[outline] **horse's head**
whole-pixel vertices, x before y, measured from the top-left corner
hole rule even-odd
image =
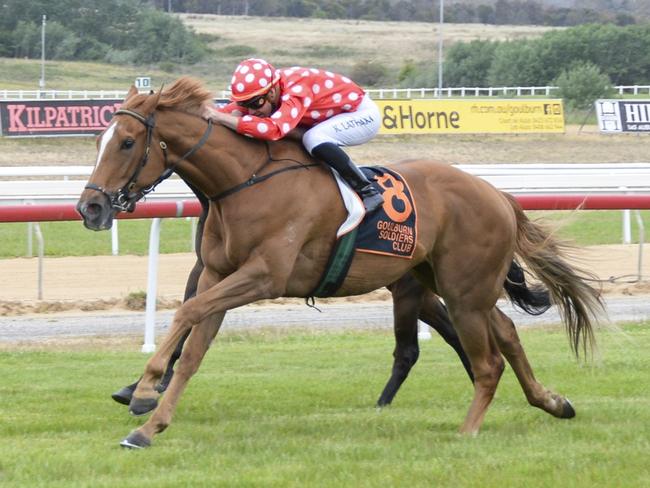
[[[98,153],[95,168],[77,204],[77,209],[83,218],[85,227],[94,230],[103,230],[111,228],[113,218],[118,211],[133,211],[136,203],[151,187],[156,185],[165,171],[165,159],[162,154],[164,142],[154,140],[155,119],[154,114],[159,101],[161,92],[147,95],[138,94],[136,87],[131,87],[123,105],[115,114],[107,129],[97,138]]]

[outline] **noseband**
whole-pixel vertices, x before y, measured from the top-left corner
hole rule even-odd
[[[113,192],[108,191],[101,187],[89,182],[84,188],[102,192],[108,199],[113,210],[120,211],[133,212],[136,202],[155,189],[157,185],[172,175],[179,162],[190,157],[205,144],[212,130],[212,121],[208,120],[206,130],[200,140],[182,156],[172,163],[168,162],[167,144],[161,140],[159,145],[163,152],[165,170],[152,184],[137,191],[133,192],[138,178],[142,170],[148,162],[155,123],[154,111],[147,117],[127,109],[119,109],[112,115],[128,115],[142,123],[146,128],[146,144],[144,153],[134,172],[125,185]]]

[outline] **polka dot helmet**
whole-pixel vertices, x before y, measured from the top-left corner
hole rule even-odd
[[[273,66],[264,60],[255,58],[251,58],[241,62],[236,69],[231,80],[230,88],[232,101],[245,101],[265,93],[280,79],[280,73],[273,68]]]

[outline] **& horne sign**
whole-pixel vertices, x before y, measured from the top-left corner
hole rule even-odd
[[[460,133],[471,134],[494,133],[563,133],[565,129],[563,104],[561,99],[543,99],[539,100],[527,99],[419,99],[397,100],[380,99],[374,100],[379,107],[382,118],[381,134],[407,134],[430,133],[447,134]]]

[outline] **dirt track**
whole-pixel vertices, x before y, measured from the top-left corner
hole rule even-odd
[[[125,301],[128,295],[146,290],[147,272],[147,258],[135,256],[101,256],[87,257],[47,258],[44,261],[43,302],[37,301],[38,263],[37,258],[0,260],[2,275],[0,282],[0,315],[10,315],[37,312],[47,312],[71,310],[124,309],[131,307],[136,309],[142,306],[142,300]],[[604,293],[633,295],[650,294],[650,282],[628,283],[637,277],[638,245],[609,245],[586,248],[582,251],[576,264],[594,273],[602,280],[617,278],[613,283],[602,283]],[[158,276],[158,295],[162,300],[161,307],[176,307],[182,298],[186,277],[194,262],[194,255],[190,253],[161,255]],[[353,299],[363,301],[376,299],[384,300],[390,297],[385,290]],[[650,244],[644,247],[645,260],[642,273],[647,279],[650,275]]]
[[[357,162],[365,164],[383,163],[411,157],[425,157],[460,163],[499,162],[526,162],[549,163],[584,162],[600,163],[637,162],[647,153],[647,137],[598,134],[596,127],[567,126],[566,134],[511,135],[421,136],[378,137],[366,145],[350,148],[350,153]],[[131,256],[78,258],[46,258],[44,265],[44,303],[36,303],[38,263],[36,259],[0,260],[0,315],[81,308],[91,309],[125,307],[124,300],[130,293],[146,290],[147,258]],[[93,164],[97,149],[91,140],[45,138],[26,141],[20,139],[0,138],[0,166],[51,164]],[[637,246],[600,246],[585,251],[583,267],[596,273],[600,279],[625,276],[618,284],[604,284],[606,293],[650,294],[650,283],[624,284],[637,274]],[[186,277],[195,258],[189,254],[162,255],[159,270],[158,295],[166,301],[163,306],[175,307],[182,296]],[[643,275],[650,278],[650,246],[646,246]],[[387,291],[355,299],[388,298]]]

